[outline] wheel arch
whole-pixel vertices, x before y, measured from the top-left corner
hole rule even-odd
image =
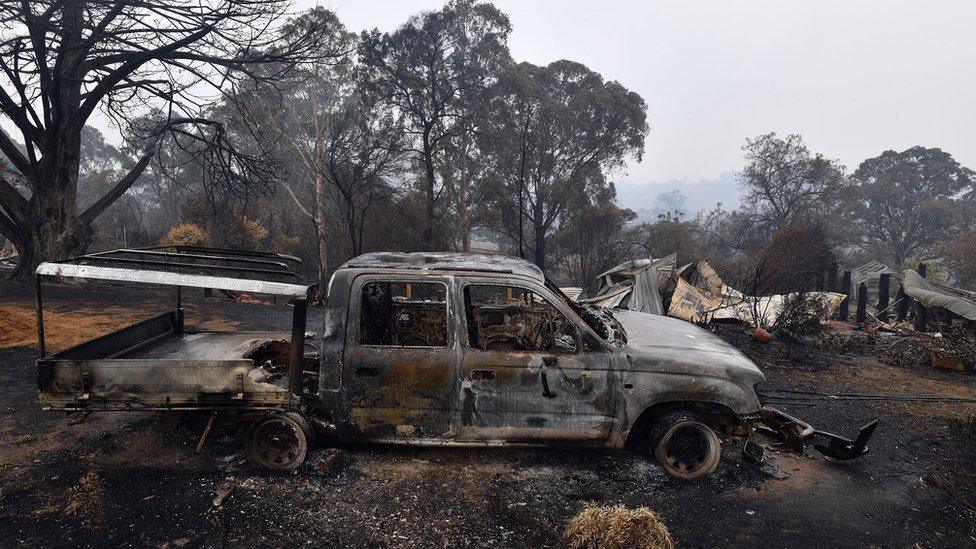
[[[738,415],[727,405],[715,402],[696,400],[670,400],[655,403],[646,407],[635,419],[628,430],[624,445],[627,448],[635,450],[644,450],[643,445],[656,419],[665,414],[676,411],[687,411],[700,416],[703,422],[719,432],[727,432],[741,423]]]

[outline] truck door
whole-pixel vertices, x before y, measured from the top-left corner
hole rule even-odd
[[[466,333],[460,371],[460,422],[457,438],[468,440],[524,441],[545,440],[601,441],[607,439],[612,421],[612,392],[610,388],[609,356],[602,345],[568,307],[542,286],[507,284],[466,282],[462,288]]]
[[[360,437],[376,439],[424,439],[452,437],[452,420],[455,414],[458,349],[453,327],[456,321],[449,307],[449,279],[434,277],[421,278],[365,275],[357,278],[352,288],[342,382],[343,401],[348,405],[349,418]]]

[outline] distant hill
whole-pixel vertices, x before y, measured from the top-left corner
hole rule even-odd
[[[692,217],[700,210],[712,209],[719,202],[727,209],[737,208],[740,203],[738,186],[736,180],[736,172],[725,172],[715,179],[641,182],[625,181],[615,182],[617,193],[617,205],[636,211],[641,219],[651,220],[668,209],[668,200],[662,200],[661,195],[677,189],[686,197],[684,211],[687,217]]]

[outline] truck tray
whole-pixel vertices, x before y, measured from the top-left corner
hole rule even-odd
[[[121,410],[212,409],[274,407],[288,404],[294,398],[285,386],[263,381],[267,377],[253,354],[269,342],[288,340],[288,334],[279,332],[180,332],[173,313],[166,313],[37,361],[41,403],[49,410]]]

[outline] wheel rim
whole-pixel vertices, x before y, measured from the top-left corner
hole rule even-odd
[[[693,473],[703,468],[708,460],[710,444],[710,440],[707,433],[699,426],[693,423],[683,423],[673,427],[665,443],[665,459],[671,468],[681,474]]]
[[[294,462],[301,455],[298,428],[281,419],[271,419],[263,422],[257,426],[253,439],[254,449],[257,458],[266,465],[272,467],[282,467]]]

